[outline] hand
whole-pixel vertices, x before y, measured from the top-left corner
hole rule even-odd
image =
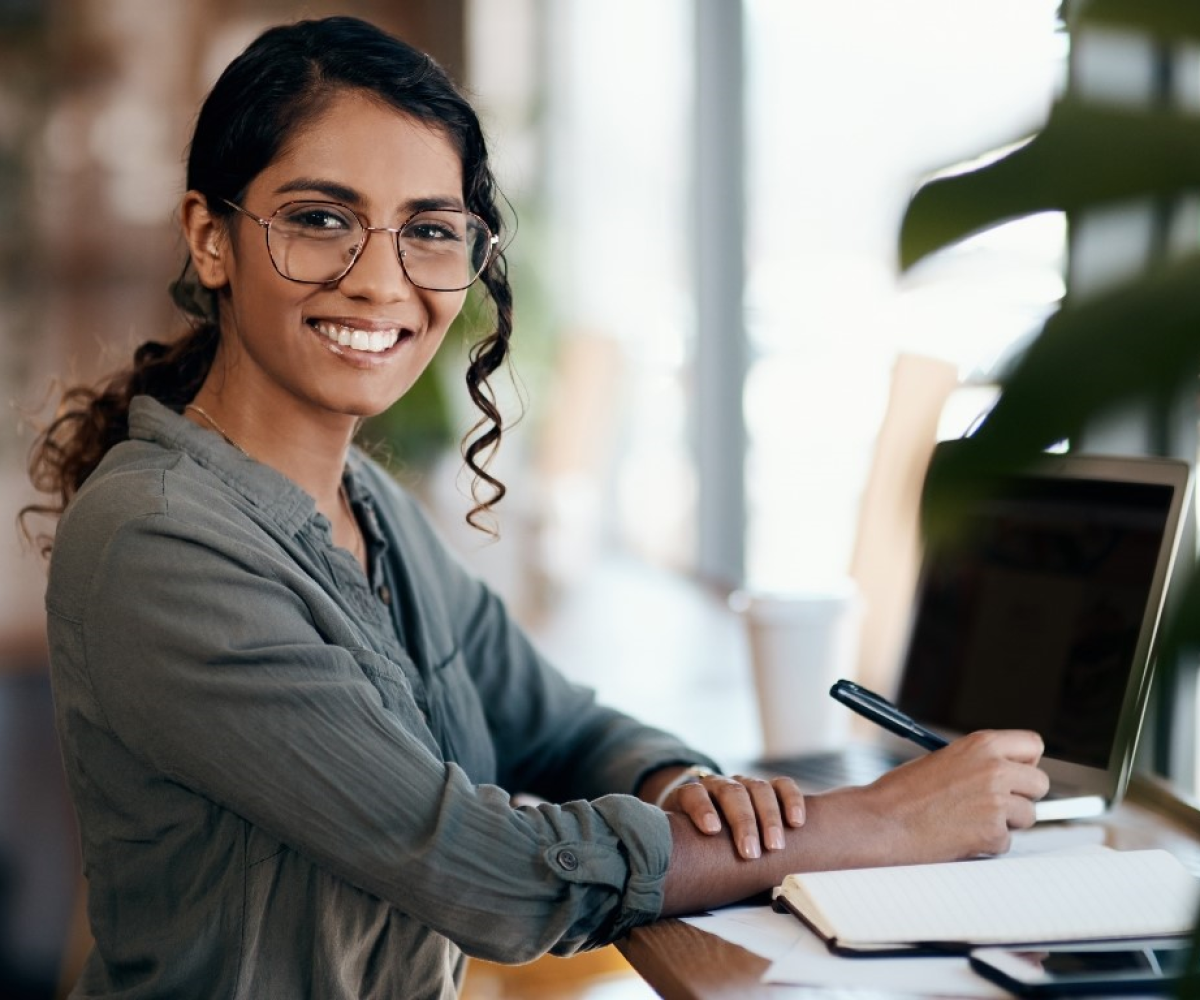
[[[1030,827],[1034,821],[1034,802],[1045,795],[1050,785],[1047,775],[1037,767],[1044,748],[1041,738],[1034,732],[1015,730],[980,731],[961,738],[942,749],[902,765],[863,789],[873,797],[881,819],[896,826],[891,841],[892,863],[915,863],[1003,853],[1010,847],[1012,830]]]
[[[759,859],[764,848],[769,851],[781,850],[785,847],[784,824],[794,829],[803,826],[806,814],[803,794],[792,779],[781,777],[768,780],[738,775],[731,777],[708,775],[694,782],[682,785],[670,793],[662,805],[665,810],[677,810],[687,815],[698,830],[712,836],[722,831],[722,814],[728,824],[730,836],[739,855],[745,859]]]

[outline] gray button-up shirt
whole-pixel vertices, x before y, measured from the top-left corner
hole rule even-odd
[[[542,660],[493,594],[455,564],[407,495],[376,466],[354,452],[344,479],[369,541],[371,576],[333,542],[329,523],[297,485],[146,396],[130,408],[130,440],[113,449],[73,502],[57,529],[47,596],[53,684],[62,752],[80,824],[95,947],[76,993],[87,997],[452,998],[467,954],[511,962],[598,945],[659,914],[671,843],[664,814],[628,794],[649,769],[678,761],[713,763],[670,737],[596,704],[590,691],[567,681]],[[513,806],[511,791],[546,799],[546,804]]]

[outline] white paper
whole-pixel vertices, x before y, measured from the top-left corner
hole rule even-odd
[[[1101,825],[1072,823],[1068,824],[1048,824],[1013,832],[1010,849],[1007,856],[1079,850],[1088,847],[1103,846],[1106,835],[1105,830]]]
[[[807,931],[804,925],[791,914],[775,912],[769,905],[727,907],[708,914],[681,918],[683,922],[738,946],[771,962],[784,955]]]
[[[833,955],[818,937],[802,925],[795,943],[767,969],[762,978],[763,983],[787,984],[844,989],[878,990],[892,994],[944,995],[979,1000],[1001,1000],[1011,997],[1006,991],[977,975],[964,957],[851,958]]]
[[[766,983],[847,989],[881,990],[886,992],[957,996],[970,1000],[1003,1000],[1009,994],[974,974],[965,959],[956,957],[852,958],[833,955],[820,940],[792,915],[777,913],[768,906],[741,906],[722,909],[706,915],[683,918],[683,922],[728,941],[772,962],[761,980]]]

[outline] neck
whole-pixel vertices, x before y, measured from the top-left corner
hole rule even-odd
[[[339,504],[338,493],[348,450],[357,424],[353,417],[331,414],[316,415],[311,412],[273,413],[267,420],[260,411],[241,406],[239,402],[203,387],[187,409],[187,414],[193,421],[222,436],[233,446],[251,458],[273,468],[289,478],[312,496],[321,510],[326,513]]]
[[[218,398],[208,399],[202,391],[185,409],[185,413],[196,422],[219,434],[233,447],[249,458],[271,466],[296,483],[313,497],[316,507],[331,523],[334,543],[349,551],[365,572],[367,568],[366,548],[362,533],[342,482],[342,475],[351,432],[333,436],[325,448],[307,446],[307,440],[294,424],[280,420],[276,426],[289,428],[287,435],[254,433],[256,424],[245,419],[235,420],[233,414],[225,414]],[[306,448],[297,449],[294,442],[306,440]]]

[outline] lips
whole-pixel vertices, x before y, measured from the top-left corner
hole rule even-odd
[[[310,320],[309,325],[317,332],[331,342],[345,348],[365,353],[377,354],[387,351],[395,345],[404,333],[399,327],[375,327],[370,329],[324,320]]]

